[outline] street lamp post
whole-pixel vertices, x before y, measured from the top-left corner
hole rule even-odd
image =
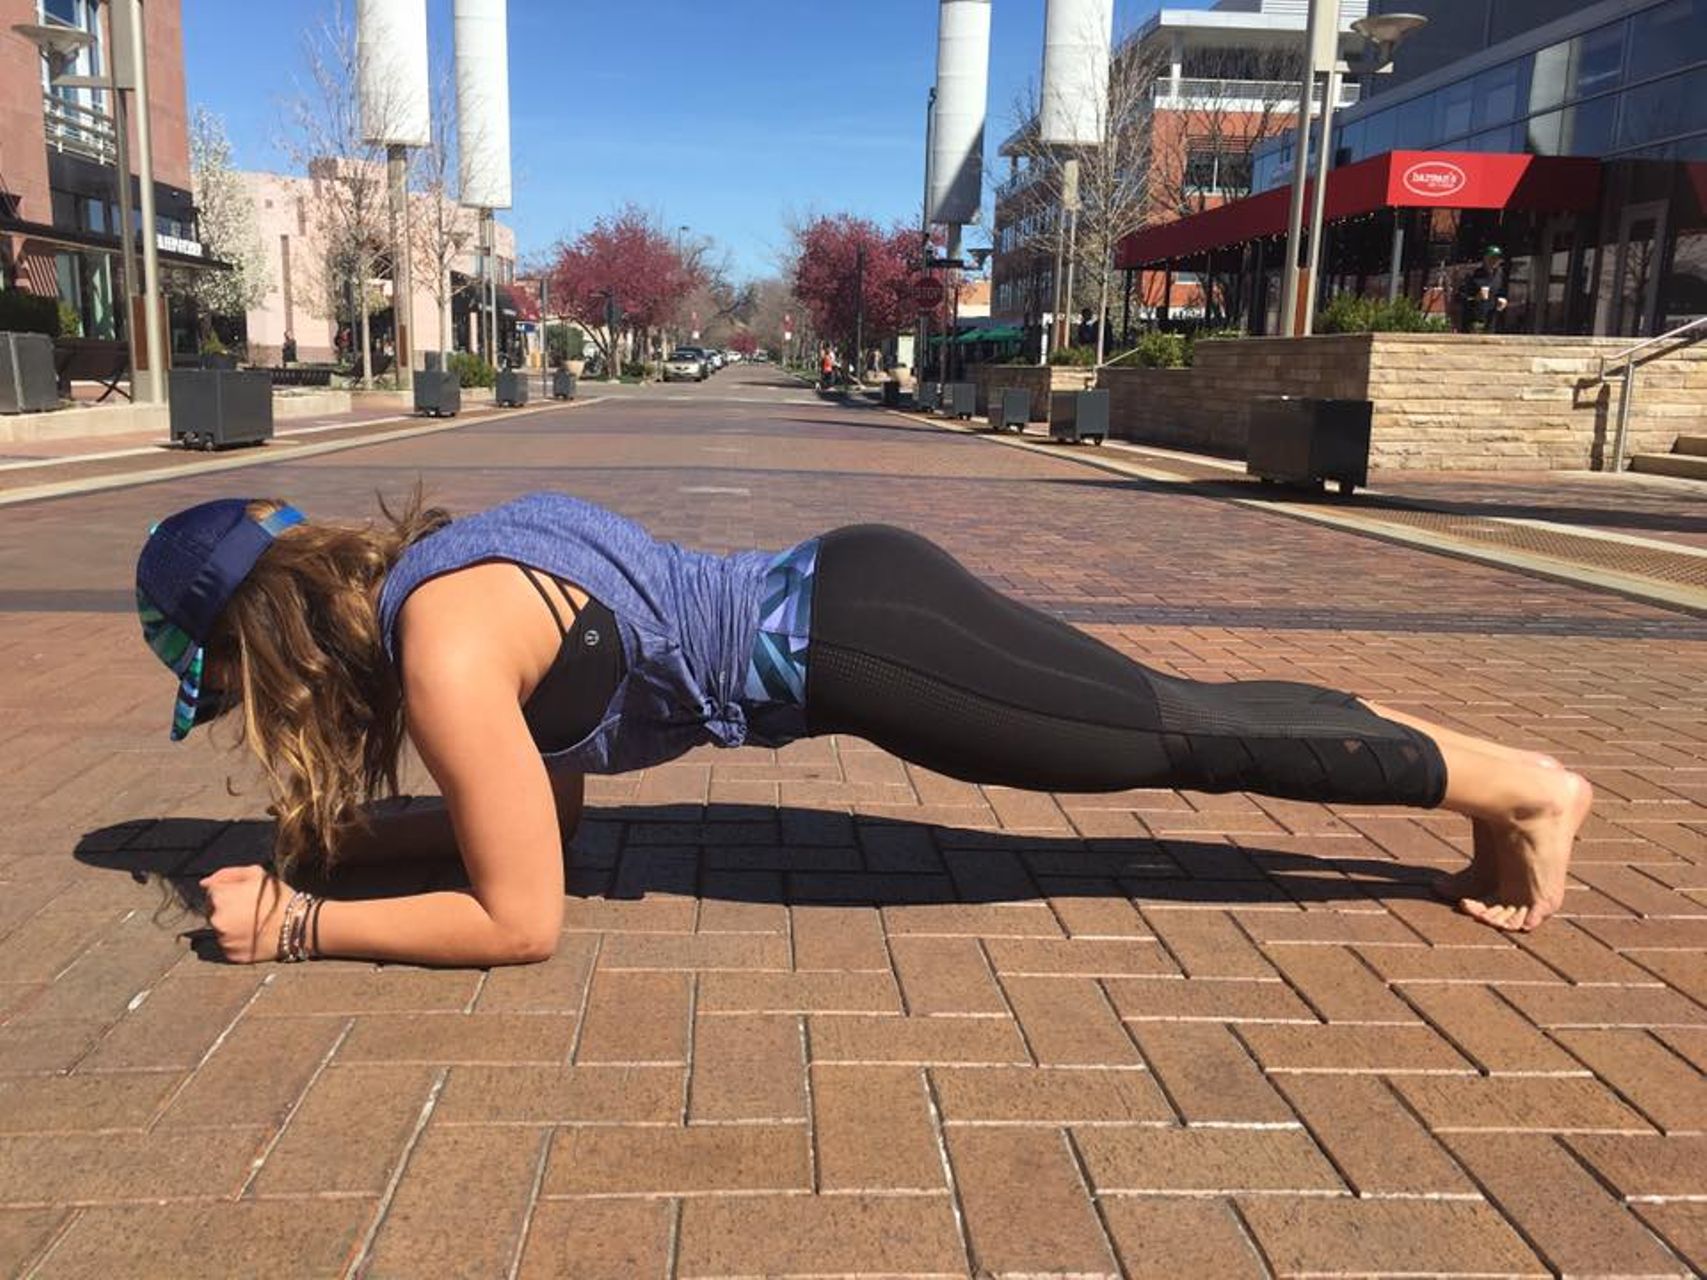
[[[1282,322],[1289,337],[1300,333],[1298,313],[1302,270],[1314,271],[1314,261],[1301,265],[1299,253],[1310,151],[1310,124],[1318,70],[1337,66],[1340,0],[1309,0],[1305,39],[1304,62],[1298,111],[1282,294]],[[1321,116],[1320,149],[1325,154],[1332,103],[1324,97]],[[1305,316],[1303,333],[1308,333],[1309,316]]]

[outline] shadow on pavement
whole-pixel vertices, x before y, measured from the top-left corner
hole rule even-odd
[[[1431,866],[1407,866],[1376,857],[1319,857],[1188,839],[1054,837],[946,827],[830,811],[726,805],[617,806],[592,810],[564,855],[568,896],[635,900],[654,892],[744,903],[877,906],[1019,902],[1051,897],[1133,897],[1145,902],[1214,906],[1300,906],[1341,902],[1370,905],[1397,898],[1430,898]],[[73,854],[80,862],[160,884],[164,906],[205,916],[205,895],[196,882],[219,867],[267,862],[271,852],[271,822],[169,817],[103,827],[85,834]],[[460,860],[435,859],[346,865],[329,876],[298,876],[296,887],[344,900],[372,899],[467,887]],[[205,929],[187,935],[203,958],[219,958]]]

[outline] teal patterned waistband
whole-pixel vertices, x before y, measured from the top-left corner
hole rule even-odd
[[[777,703],[803,708],[811,624],[812,588],[820,540],[815,536],[779,554],[768,567],[763,586],[759,626],[750,658],[743,692],[747,701]]]

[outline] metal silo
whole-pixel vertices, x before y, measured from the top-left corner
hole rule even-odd
[[[1039,106],[1039,138],[1044,145],[1068,147],[1097,146],[1103,141],[1108,103],[1113,20],[1113,0],[1047,0],[1041,98]]]
[[[936,91],[929,171],[928,221],[954,227],[977,221],[981,200],[981,171],[987,103],[991,18],[991,0],[942,0],[939,11],[939,35]]]

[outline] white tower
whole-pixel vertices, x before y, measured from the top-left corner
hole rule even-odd
[[[462,204],[479,210],[479,245],[485,276],[482,293],[488,312],[481,343],[491,360],[497,362],[497,282],[494,267],[493,209],[511,207],[510,126],[507,45],[507,0],[455,0],[453,33],[457,92],[459,175]]]

